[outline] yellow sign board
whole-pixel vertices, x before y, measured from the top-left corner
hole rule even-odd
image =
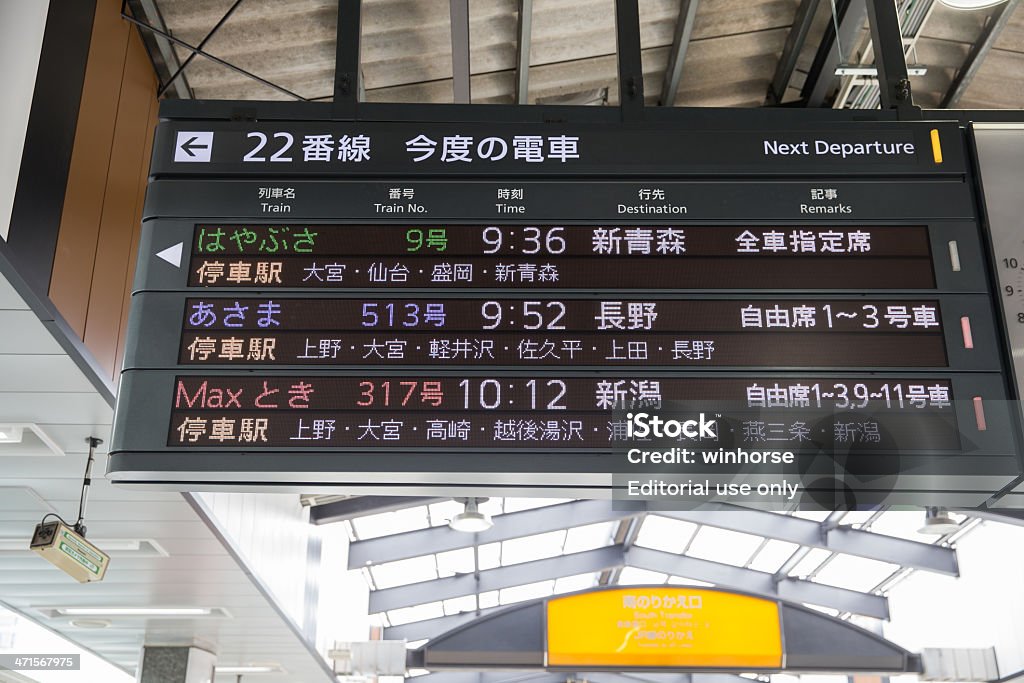
[[[782,668],[782,638],[778,605],[775,601],[715,590],[669,586],[608,589],[551,599],[547,606],[547,665],[553,667],[572,667],[771,668]]]

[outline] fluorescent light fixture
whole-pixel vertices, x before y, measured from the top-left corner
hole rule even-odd
[[[215,666],[215,673],[229,675],[261,674],[272,673],[282,673],[283,671],[279,665],[274,664],[272,665],[258,665],[236,666]]]
[[[61,456],[65,455],[63,450],[39,425],[32,423],[0,423],[0,446],[5,446],[0,451],[0,455],[56,455]],[[18,446],[18,448],[6,448],[7,446]]]
[[[53,610],[59,615],[66,616],[143,616],[166,617],[210,616],[213,612],[212,608],[189,607],[66,607]]]
[[[835,76],[856,76],[868,78],[878,78],[878,71],[876,66],[866,65],[840,65],[835,68]],[[909,76],[924,76],[927,72],[927,67],[919,65],[908,65],[907,70]]]
[[[23,427],[19,425],[5,424],[0,424],[0,443],[15,444],[21,443],[23,438]]]
[[[90,537],[90,541],[113,557],[166,557],[170,554],[153,539],[107,538],[94,538]],[[0,553],[21,552],[29,552],[30,537],[0,537]]]
[[[456,499],[465,504],[464,511],[454,516],[449,523],[450,528],[456,531],[467,533],[477,533],[485,531],[489,529],[493,526],[493,522],[489,516],[483,513],[479,512],[478,506],[480,502],[486,502],[487,498],[466,498],[464,499]]]
[[[974,10],[990,8],[1006,2],[1009,0],[939,0],[941,4],[954,9],[963,10]]]

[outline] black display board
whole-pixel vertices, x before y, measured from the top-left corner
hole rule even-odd
[[[655,127],[597,128],[523,124],[496,133],[480,125],[165,122],[158,127],[111,452],[110,476],[119,483],[151,483],[180,488],[236,486],[452,492],[463,488],[621,495],[631,477],[671,471],[629,454],[631,448],[783,449],[790,462],[714,471],[707,463],[672,473],[805,479],[823,455],[876,496],[957,496],[957,504],[983,499],[1016,476],[1016,444],[987,264],[959,128],[945,124],[835,124],[811,131],[681,131]],[[698,435],[639,441],[624,426],[638,410],[695,416]]]

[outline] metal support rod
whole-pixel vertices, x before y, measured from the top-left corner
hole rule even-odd
[[[299,101],[307,101],[305,98],[281,86],[271,82],[224,60],[208,53],[170,34],[144,22],[140,21],[129,15],[125,11],[126,0],[122,0],[121,18],[126,21],[162,37],[173,43],[182,47],[190,52],[204,57],[239,74],[258,82]]]
[[[469,104],[471,100],[471,91],[469,17],[469,11],[468,0],[450,0],[451,39],[453,74],[453,101],[457,104]]]
[[[516,61],[515,100],[516,104],[528,104],[528,87],[531,45],[532,41],[532,22],[533,0],[518,0],[517,57]]]
[[[831,21],[827,27],[801,92],[801,98],[807,107],[822,107],[825,103],[825,99],[837,81],[835,70],[842,60],[839,45],[849,46],[853,44],[866,16],[865,0],[837,0],[836,13],[839,25],[838,34]]]
[[[913,106],[911,87],[908,74],[902,34],[896,4],[893,0],[867,0],[867,10],[871,33],[873,49],[878,76],[879,93],[882,109],[912,110]]]
[[[681,0],[679,15],[677,19],[673,41],[669,54],[659,103],[663,106],[673,106],[675,101],[682,76],[685,59],[694,26],[699,0]]]
[[[359,88],[361,55],[360,51],[361,29],[361,0],[338,0],[335,70],[333,101],[333,112],[335,117],[341,119],[353,119],[357,117],[360,87]]]
[[[86,534],[86,528],[84,524],[85,515],[88,499],[89,490],[91,485],[91,472],[94,461],[95,449],[104,442],[100,439],[92,436],[86,438],[86,441],[89,445],[88,456],[83,479],[78,516],[74,526],[74,530],[84,537]]]
[[[619,107],[622,121],[637,120],[642,118],[644,105],[644,91],[642,65],[638,0],[615,0],[616,36],[619,91]]]
[[[802,0],[796,11],[793,24],[788,35],[773,78],[771,82],[766,96],[765,105],[769,106],[781,104],[785,96],[796,67],[797,61],[804,45],[816,12],[821,0]]]
[[[202,50],[208,42],[219,30],[235,11],[244,0],[236,0],[198,45],[197,49]],[[192,52],[173,74],[169,77],[168,81],[160,86],[157,93],[159,99],[184,71],[196,56],[197,52]]]
[[[980,36],[973,45],[968,55],[942,100],[939,106],[943,109],[955,108],[966,91],[988,53],[1005,27],[1018,4],[1020,0],[1009,0],[1009,2],[995,8]]]
[[[177,56],[171,43],[162,37],[155,34],[139,31],[141,37],[147,48],[159,82],[172,83],[178,99],[191,99],[193,95],[186,78],[171,79],[172,70],[180,69],[181,63]],[[129,0],[125,3],[133,15],[144,19],[150,24],[163,30],[167,29],[155,0]]]

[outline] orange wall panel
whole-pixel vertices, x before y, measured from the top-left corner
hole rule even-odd
[[[127,274],[122,293],[121,315],[117,347],[114,368],[114,376],[115,380],[123,358],[125,336],[135,270],[141,233],[141,225],[144,201],[152,152],[151,142],[158,120],[159,103],[154,96],[151,102],[146,140],[136,196],[136,210],[133,225],[135,226],[130,247]]]
[[[143,164],[150,146],[150,120],[156,85],[156,79],[140,38],[134,30],[130,33],[107,175],[89,296],[84,341],[103,368],[114,377],[122,314],[124,288],[131,276],[129,266],[132,256],[133,237],[140,229],[138,199],[140,182],[144,182],[148,170]]]
[[[49,291],[49,295],[71,327],[81,336],[85,333],[94,263],[104,199],[107,173],[110,160],[130,27],[119,16],[119,3],[114,0],[100,0],[97,5],[69,174]]]
[[[135,29],[121,18],[119,0],[98,0],[73,150],[49,290],[50,299],[110,377],[116,379],[123,350],[123,339],[141,225],[142,206],[148,173],[152,137],[158,115],[157,80],[142,40]]]

